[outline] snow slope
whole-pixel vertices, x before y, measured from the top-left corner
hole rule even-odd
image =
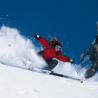
[[[63,78],[50,75],[47,75],[35,72],[30,71],[24,69],[32,69],[30,70],[37,68],[42,68],[47,65],[46,64],[42,58],[37,55],[37,52],[38,48],[36,48],[30,40],[23,37],[17,29],[4,26],[3,25],[0,29],[0,98],[98,98],[98,93],[97,95],[98,89],[98,82],[96,82],[94,77],[92,80],[94,81],[86,81],[83,83],[76,81]],[[76,76],[77,78],[77,74],[73,66],[69,63],[65,63],[59,62],[58,66],[54,69],[54,71],[59,73],[66,74],[72,76]],[[96,78],[97,80],[98,81],[98,78]]]
[[[63,78],[53,76],[49,75],[41,74],[42,73],[33,72],[26,70],[21,69],[13,67],[7,66],[0,64],[0,98],[98,98],[98,82],[87,82],[81,83],[76,81]]]

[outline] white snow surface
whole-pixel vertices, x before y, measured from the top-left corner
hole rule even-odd
[[[98,78],[97,74],[94,78],[87,80],[89,81],[84,81],[84,83],[81,83],[78,81],[68,79],[50,75],[40,73],[27,70],[28,68],[32,70],[37,68],[40,69],[47,65],[46,64],[42,58],[37,55],[38,48],[34,46],[32,42],[28,39],[23,37],[17,29],[4,26],[3,25],[0,29],[0,98],[98,98],[98,93],[97,95],[98,89]],[[74,68],[73,65],[69,63],[65,63],[59,62],[58,66],[54,69],[55,72],[71,76],[78,77],[80,77],[79,76],[75,70],[75,66]]]
[[[30,71],[17,68],[8,66],[0,65],[0,98],[98,98],[98,82],[87,82],[81,83],[77,81],[67,79],[54,76],[50,75],[42,74],[41,73],[33,72]]]

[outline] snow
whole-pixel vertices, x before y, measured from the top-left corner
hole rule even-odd
[[[42,58],[37,55],[38,48],[34,46],[32,42],[28,39],[24,38],[17,29],[4,26],[3,25],[0,29],[0,98],[98,98],[98,93],[97,95],[98,89],[98,80],[97,75],[93,78],[87,81],[85,81],[82,83],[81,83],[78,81],[72,80],[51,75],[45,74],[40,73],[27,70],[28,68],[32,70],[38,68],[40,69],[47,65],[46,64]],[[68,75],[76,77],[79,77],[72,64],[59,62],[58,66],[54,69],[54,71],[59,73]]]
[[[98,82],[87,82],[81,83],[77,81],[67,79],[54,76],[50,75],[40,74],[42,73],[33,72],[25,70],[18,68],[2,65],[0,65],[0,98],[66,98],[64,97],[71,98],[98,98],[98,93],[97,95],[98,89]]]
[[[40,68],[40,67],[44,67],[45,65],[44,59],[43,61],[42,58],[37,55],[37,51],[36,51],[37,49],[32,43],[29,39],[27,39],[20,34],[20,31],[14,28],[6,27],[7,26],[2,26],[0,29],[0,62],[4,64],[21,67],[30,68],[32,69],[32,67],[36,67],[36,66]]]
[[[76,71],[76,65],[74,65],[70,63],[67,62],[65,63],[59,61],[58,65],[55,67],[53,71],[57,73],[63,74],[66,75],[75,77],[79,78],[79,76]],[[74,68],[74,66],[75,66],[75,67]]]

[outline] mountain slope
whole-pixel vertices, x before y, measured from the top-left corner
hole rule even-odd
[[[98,89],[98,82],[88,82],[82,83],[75,81],[58,77],[53,76],[49,75],[41,74],[42,73],[32,72],[30,71],[17,68],[4,65],[1,64],[0,67],[0,98],[66,98],[64,97],[71,98],[98,98],[98,93],[97,95]]]

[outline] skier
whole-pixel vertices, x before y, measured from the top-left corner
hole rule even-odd
[[[52,70],[58,63],[59,62],[55,59],[57,59],[64,62],[73,62],[73,60],[66,56],[64,56],[64,55],[61,49],[62,49],[62,44],[55,38],[54,38],[50,41],[48,41],[44,38],[39,35],[35,35],[34,37],[36,38],[43,47],[43,48],[44,49],[37,54],[41,55],[49,66],[48,65],[48,70]]]

